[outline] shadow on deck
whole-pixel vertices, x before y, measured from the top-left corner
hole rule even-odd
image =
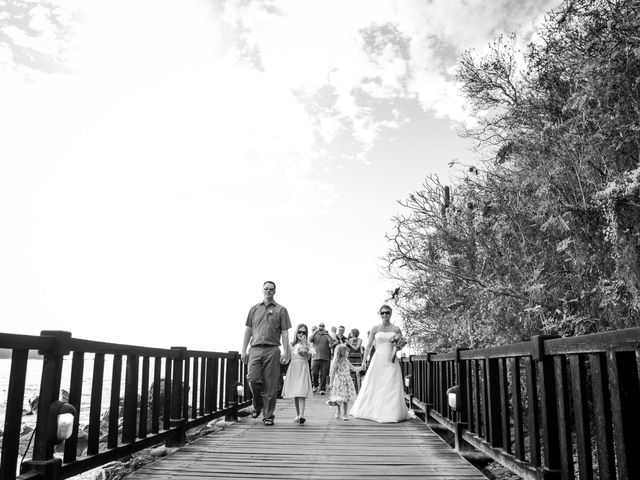
[[[316,395],[307,400],[306,422],[303,426],[293,422],[295,408],[291,399],[279,399],[276,411],[276,422],[274,426],[264,426],[260,419],[245,418],[224,430],[195,441],[172,454],[130,475],[130,480],[152,480],[182,478],[308,479],[403,478],[485,480],[485,476],[454,451],[418,418],[397,424],[383,424],[351,418],[348,422],[334,418],[335,408],[324,405],[327,397]]]

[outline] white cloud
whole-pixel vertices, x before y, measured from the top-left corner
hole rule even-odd
[[[516,31],[527,41],[540,18],[540,12],[557,4],[559,0],[548,0],[542,5],[538,2],[516,2],[505,0],[487,3],[480,0],[464,1],[437,0],[429,1],[361,1],[353,2],[325,1],[274,0],[269,2],[249,1],[227,1],[223,18],[234,28],[236,45],[249,63],[260,67],[266,75],[294,90],[307,92],[301,98],[309,103],[315,100],[314,94],[329,85],[336,97],[332,106],[315,112],[317,134],[326,142],[330,142],[346,132],[360,144],[361,153],[354,157],[361,160],[386,128],[396,128],[403,123],[401,118],[379,118],[378,100],[418,99],[423,109],[457,122],[468,121],[454,72],[458,54],[463,50],[476,49],[480,55],[496,35]]]
[[[373,204],[362,223],[342,214],[336,189],[323,174],[351,161],[368,162],[367,154],[380,138],[408,122],[402,104],[416,102],[429,113],[456,120],[465,118],[452,73],[457,49],[487,44],[487,36],[505,24],[504,2],[481,7],[480,2],[338,1],[226,2],[219,6],[207,0],[141,0],[136,2],[87,0],[59,8],[62,31],[44,10],[35,10],[31,26],[40,33],[32,38],[13,31],[18,45],[40,53],[39,62],[22,64],[8,45],[0,46],[0,94],[3,155],[0,165],[0,223],[8,234],[0,236],[0,314],[17,322],[46,321],[46,328],[68,328],[85,337],[87,317],[100,326],[110,322],[127,332],[127,341],[148,328],[140,320],[188,318],[199,327],[214,315],[226,321],[260,295],[254,278],[283,279],[300,312],[318,300],[316,292],[335,284],[349,293],[337,309],[355,319],[374,294],[374,237],[383,226],[368,226],[369,217],[378,221],[388,180],[373,182],[376,192],[366,192],[367,169],[344,181],[361,209]],[[522,15],[509,12],[515,26],[534,10],[522,6]],[[342,231],[332,223],[340,214]]]

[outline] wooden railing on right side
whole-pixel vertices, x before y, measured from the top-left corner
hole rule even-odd
[[[538,336],[527,342],[478,350],[458,350],[444,354],[413,355],[402,360],[403,374],[411,378],[407,392],[410,402],[424,411],[427,416],[454,432],[458,450],[475,447],[525,479],[559,479],[574,480],[576,473],[580,479],[640,479],[640,381],[638,376],[640,357],[640,327],[596,334],[564,338]],[[458,395],[456,409],[450,407],[447,391],[456,385],[460,388],[449,392]]]

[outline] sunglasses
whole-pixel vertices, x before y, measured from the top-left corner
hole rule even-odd
[[[302,334],[306,335],[308,333],[305,331],[301,331],[303,330],[299,331],[298,330],[297,334]]]
[[[392,313],[389,311],[382,311],[381,310],[380,315],[389,315]]]

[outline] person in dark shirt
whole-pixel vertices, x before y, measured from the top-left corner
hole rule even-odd
[[[333,344],[333,340],[325,329],[324,323],[320,323],[317,330],[313,332],[309,338],[309,342],[312,344],[314,351],[312,358],[312,372],[311,370],[313,389],[314,392],[318,391],[321,395],[325,394],[331,356],[331,347]]]

